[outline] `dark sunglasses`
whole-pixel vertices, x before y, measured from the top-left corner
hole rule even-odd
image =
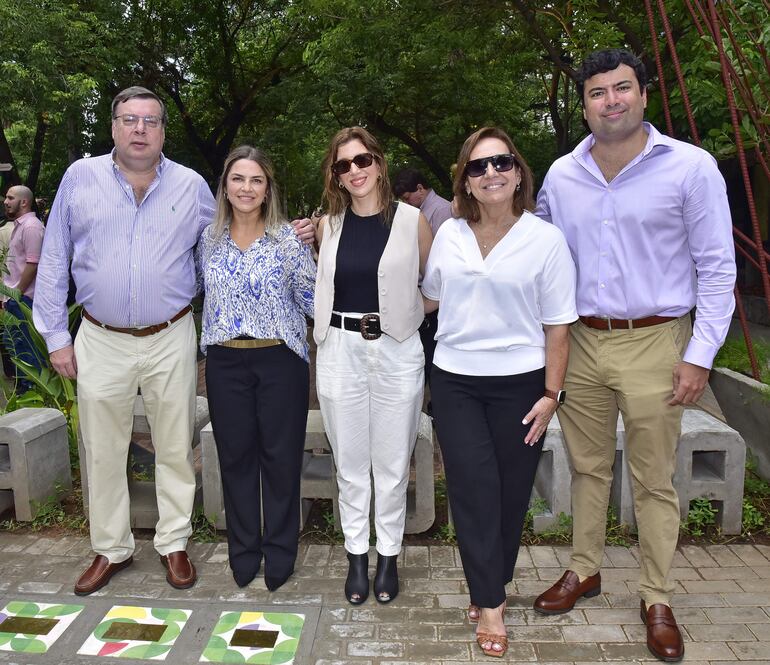
[[[480,177],[486,172],[489,164],[491,163],[496,172],[506,172],[511,170],[515,164],[516,160],[513,154],[500,154],[484,158],[470,160],[466,163],[465,170],[466,177]]]
[[[374,156],[371,153],[367,152],[356,155],[353,159],[341,159],[332,164],[331,169],[336,176],[339,176],[349,172],[352,164],[355,164],[357,168],[362,169],[371,166],[374,160]]]

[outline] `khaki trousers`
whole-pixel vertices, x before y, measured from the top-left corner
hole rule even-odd
[[[154,542],[155,549],[162,555],[185,549],[189,535],[195,488],[191,448],[195,415],[196,359],[195,348],[196,338],[192,315],[187,315],[158,334],[142,337],[108,331],[84,319],[74,344],[78,370],[78,405],[89,483],[89,518],[92,549],[115,563],[127,559],[135,550],[130,525],[130,504],[126,469],[128,450],[133,427],[133,407],[139,389],[142,395],[155,449],[155,481],[159,515]]]
[[[559,414],[572,469],[573,548],[570,569],[582,576],[593,576],[600,568],[604,550],[607,510],[612,480],[612,466],[615,458],[617,417],[622,412],[626,432],[625,453],[632,479],[635,511],[639,533],[641,561],[639,593],[648,605],[668,601],[674,589],[668,577],[677,542],[679,526],[679,502],[672,480],[676,463],[676,449],[680,433],[682,408],[667,406],[672,394],[672,373],[691,335],[691,323],[688,315],[670,322],[636,330],[597,331],[578,322],[571,327],[570,357],[565,383],[568,399]]]

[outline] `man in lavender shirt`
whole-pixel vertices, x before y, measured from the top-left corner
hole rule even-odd
[[[683,406],[695,404],[705,389],[714,356],[725,339],[734,306],[735,264],[731,222],[724,181],[712,156],[699,148],[664,136],[644,120],[646,74],[642,62],[628,51],[612,49],[591,53],[578,71],[578,87],[591,134],[571,153],[554,162],[538,196],[537,213],[563,230],[578,269],[577,305],[580,321],[572,326],[570,359],[565,384],[567,399],[559,415],[572,467],[573,551],[569,568],[558,582],[535,600],[535,610],[546,615],[570,611],[579,598],[595,596],[601,592],[600,568],[604,551],[606,515],[612,479],[618,411],[622,414],[626,431],[625,453],[633,479],[635,509],[639,532],[641,563],[639,591],[649,650],[661,661],[681,661],[685,646],[669,604],[674,586],[668,578],[678,537],[679,503],[672,481]],[[689,313],[695,308],[694,329]]]
[[[52,365],[64,377],[77,378],[80,424],[86,455],[85,464],[88,476],[91,544],[97,556],[75,584],[75,594],[87,595],[106,585],[114,574],[131,564],[134,544],[130,523],[126,460],[132,430],[134,398],[141,392],[153,436],[156,458],[155,477],[159,516],[154,543],[173,588],[188,588],[196,582],[196,571],[186,552],[195,487],[191,450],[195,410],[196,362],[196,335],[189,303],[196,290],[192,251],[203,228],[210,223],[216,206],[208,186],[199,174],[166,158],[161,152],[167,115],[163,102],[146,88],[132,87],[120,92],[112,102],[112,134],[115,146],[111,154],[78,160],[66,170],[52,207],[39,266],[33,314],[36,327],[46,340]],[[67,327],[67,297],[70,263],[84,320],[73,346]]]

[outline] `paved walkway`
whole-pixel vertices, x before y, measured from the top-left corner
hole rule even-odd
[[[92,559],[87,539],[69,536],[56,539],[0,532],[0,609],[13,599],[43,603],[81,603],[87,608],[46,654],[38,655],[0,651],[0,663],[96,663],[103,659],[75,654],[108,608],[116,604],[168,607],[193,610],[189,620],[165,663],[197,663],[216,620],[223,610],[265,610],[304,613],[306,618],[295,663],[318,665],[347,664],[413,665],[421,662],[452,665],[489,660],[472,643],[472,628],[465,619],[466,588],[456,548],[448,546],[409,546],[404,549],[401,566],[402,592],[390,606],[378,606],[371,595],[365,606],[353,607],[341,595],[347,564],[342,546],[302,545],[296,574],[279,592],[268,593],[260,576],[246,589],[238,589],[228,572],[226,544],[191,544],[190,551],[201,576],[195,588],[181,592],[168,586],[150,541],[139,541],[134,565],[96,594],[82,600],[71,593],[75,577]],[[564,616],[542,617],[531,609],[533,598],[559,576],[570,552],[567,547],[536,546],[522,549],[516,577],[510,589],[506,618],[512,643],[506,660],[549,663],[654,661],[646,649],[635,590],[638,570],[638,549],[608,547],[603,571],[603,594],[579,604],[579,608]],[[715,546],[683,548],[677,553],[673,573],[677,588],[673,604],[684,634],[687,663],[770,662],[770,546]]]

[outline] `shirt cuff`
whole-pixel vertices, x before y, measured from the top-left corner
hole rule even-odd
[[[46,343],[49,353],[62,349],[72,344],[72,339],[69,332],[63,331],[65,332],[55,332],[46,336]]]
[[[711,369],[715,356],[719,349],[710,344],[691,338],[683,357],[684,361],[707,369]]]

